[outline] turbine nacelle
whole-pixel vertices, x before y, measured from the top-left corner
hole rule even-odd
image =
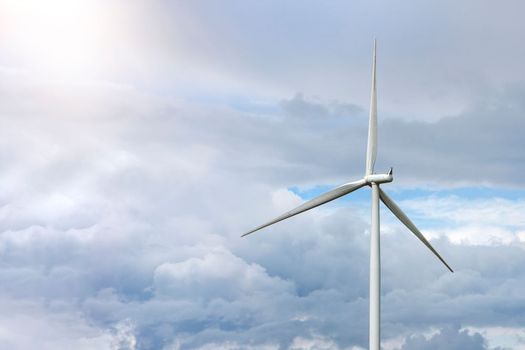
[[[366,182],[366,184],[370,185],[373,183],[379,184],[384,183],[388,183],[393,181],[393,177],[392,170],[390,170],[390,172],[386,174],[375,174],[367,175],[363,178]]]

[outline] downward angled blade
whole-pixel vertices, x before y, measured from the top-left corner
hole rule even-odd
[[[451,268],[438,253],[427,240],[412,222],[404,213],[393,201],[384,191],[379,188],[379,194],[382,201],[392,212],[420,241],[428,247],[447,268],[452,272],[454,271]]]
[[[367,150],[366,167],[366,175],[371,175],[374,171],[374,166],[377,154],[377,108],[376,85],[376,41],[374,40],[373,62],[372,73],[372,80],[369,121],[368,138]]]
[[[304,203],[298,207],[262,225],[257,227],[241,236],[243,237],[254,232],[271,225],[306,211],[338,198],[356,190],[360,188],[366,184],[366,180],[357,181],[345,184]]]

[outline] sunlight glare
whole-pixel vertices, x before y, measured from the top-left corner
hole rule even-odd
[[[3,21],[2,27],[2,46],[8,46],[3,49],[10,54],[13,61],[23,62],[24,68],[63,78],[72,78],[80,76],[88,76],[98,73],[103,64],[115,23],[111,23],[108,19],[109,7],[102,7],[98,0],[3,0],[1,20]]]

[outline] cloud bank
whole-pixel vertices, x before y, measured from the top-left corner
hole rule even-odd
[[[392,191],[456,271],[453,276],[386,212],[382,213],[383,305],[383,347],[389,349],[523,349],[525,264],[522,181],[523,77],[515,70],[521,48],[516,46],[513,58],[496,57],[493,70],[486,69],[483,42],[469,41],[465,49],[458,44],[482,23],[493,9],[464,3],[449,17],[447,5],[401,6],[395,22],[381,5],[356,5],[344,12],[344,3],[335,3],[333,9],[310,3],[298,6],[273,4],[239,5],[228,3],[218,12],[216,5],[134,2],[133,10],[122,11],[123,24],[137,23],[134,32],[122,32],[122,60],[115,70],[110,48],[97,71],[72,80],[42,74],[41,68],[25,63],[9,37],[2,37],[0,87],[0,298],[5,317],[0,317],[0,346],[12,349],[356,349],[367,348],[369,209],[361,197],[317,209],[242,240],[238,236],[249,228],[300,203],[302,198],[287,188],[308,189],[345,182],[362,175],[366,142],[369,42],[371,14],[391,19],[376,29],[385,40],[381,92],[385,97],[380,124],[380,147],[377,170],[394,166],[397,185]],[[452,192],[465,186],[494,188],[496,194],[483,198],[463,198]],[[422,37],[414,37],[415,12],[441,14],[422,26]],[[507,24],[482,32],[500,38],[513,29]],[[460,12],[478,9],[469,25],[459,25]],[[427,187],[437,190],[433,196],[411,195],[411,191]],[[516,189],[516,195],[505,199],[497,193]],[[415,116],[406,113],[412,106],[406,95],[413,96]],[[498,41],[493,47],[508,48],[508,41]],[[365,25],[361,32],[346,23]],[[352,46],[340,44],[359,37]],[[406,41],[403,51],[392,47]],[[440,102],[443,106],[425,114]],[[402,62],[396,69],[389,62]]]

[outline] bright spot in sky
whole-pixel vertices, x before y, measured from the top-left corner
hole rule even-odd
[[[119,17],[111,11],[111,7],[100,5],[104,4],[97,0],[1,0],[0,23],[0,37],[2,44],[0,48],[4,62],[15,65],[19,68],[26,69],[61,79],[95,76],[102,69],[111,38],[114,34],[118,25],[114,20]]]

